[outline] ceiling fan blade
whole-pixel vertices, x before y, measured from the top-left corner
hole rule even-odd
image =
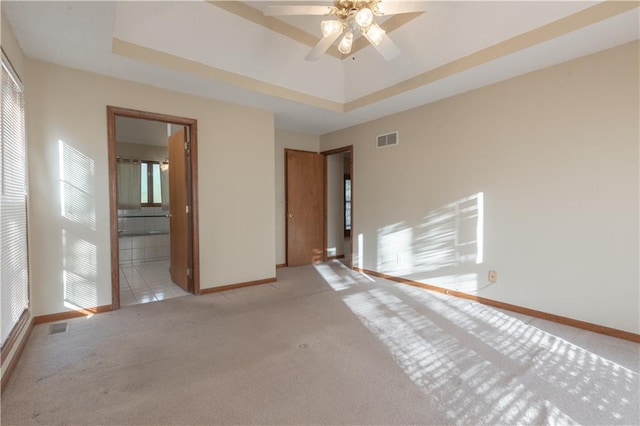
[[[267,16],[284,15],[328,15],[332,12],[333,8],[330,6],[304,5],[290,5],[288,6],[267,6],[264,10],[263,14]]]
[[[401,54],[400,50],[386,34],[384,34],[381,41],[377,44],[371,43],[378,51],[387,61],[393,60]]]
[[[388,15],[408,13],[417,12],[423,12],[428,9],[428,5],[424,2],[406,1],[405,2],[399,1],[381,1],[377,6],[377,11],[383,15]]]
[[[318,43],[309,53],[305,58],[305,60],[310,61],[315,61],[319,59],[321,55],[325,53],[328,49],[334,42],[343,32],[336,32],[334,33],[322,38]]]

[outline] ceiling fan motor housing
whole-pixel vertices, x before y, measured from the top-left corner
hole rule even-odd
[[[379,15],[376,6],[379,1],[369,0],[336,0],[334,8],[334,14],[342,20],[346,20],[356,14],[360,10],[364,8],[370,9],[375,15]]]

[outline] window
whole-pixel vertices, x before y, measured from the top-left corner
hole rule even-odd
[[[0,226],[0,289],[1,343],[3,348],[15,327],[28,307],[29,280],[28,273],[27,230],[27,205],[26,152],[24,114],[24,102],[22,86],[11,66],[3,53],[1,71],[2,77],[0,111]]]
[[[160,163],[152,161],[142,161],[140,165],[141,169],[141,205],[144,207],[154,207],[162,205],[161,174]]]
[[[345,210],[345,236],[350,235],[351,227],[351,182],[350,175],[345,175],[344,180],[345,207],[344,212]]]

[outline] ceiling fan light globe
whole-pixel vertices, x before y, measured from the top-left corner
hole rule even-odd
[[[321,30],[324,37],[334,34],[339,33],[343,31],[343,25],[340,21],[334,20],[327,20],[321,22]]]
[[[351,52],[353,40],[353,36],[352,32],[348,31],[344,36],[338,46],[338,50],[343,54],[348,54]]]
[[[379,1],[373,4],[373,10],[377,16],[384,16],[385,14],[385,7],[383,2],[381,1]]]
[[[386,32],[379,26],[374,22],[368,28],[367,27],[363,33],[369,42],[377,46],[383,39]]]
[[[360,9],[355,16],[355,20],[357,24],[361,27],[368,27],[373,21],[373,15],[372,10],[367,7],[363,7],[365,8]]]

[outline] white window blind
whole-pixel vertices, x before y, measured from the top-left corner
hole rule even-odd
[[[1,341],[3,346],[28,305],[29,280],[28,275],[26,197],[27,197],[25,127],[23,90],[19,80],[3,54],[2,59],[2,73],[0,127],[1,144],[0,149],[0,234],[0,286],[1,290],[0,299]]]

